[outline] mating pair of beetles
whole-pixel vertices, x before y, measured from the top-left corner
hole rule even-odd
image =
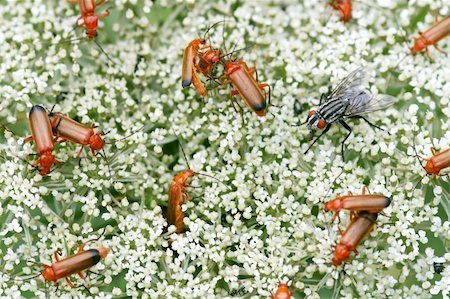
[[[80,156],[85,145],[89,145],[93,155],[104,147],[105,143],[101,136],[104,132],[95,132],[94,128],[94,124],[88,127],[60,113],[54,113],[53,111],[47,112],[46,109],[39,105],[34,105],[31,109],[29,115],[29,126],[32,135],[24,140],[28,142],[34,141],[39,159],[32,164],[33,168],[40,164],[39,171],[42,176],[48,175],[53,164],[60,163],[55,157],[53,153],[55,143],[69,140],[82,146],[77,156]]]
[[[191,41],[184,51],[182,70],[182,87],[187,88],[192,84],[200,96],[205,97],[207,93],[206,87],[199,77],[199,73],[203,74],[208,80],[217,82],[217,78],[214,75],[214,70],[217,65],[222,64],[224,74],[218,78],[225,78],[222,82],[218,81],[219,85],[231,84],[234,88],[230,93],[230,99],[236,112],[235,104],[239,107],[242,112],[242,106],[235,100],[234,96],[239,94],[246,104],[252,110],[259,116],[264,116],[269,105],[270,107],[271,87],[266,83],[259,83],[257,78],[252,75],[257,72],[255,67],[249,67],[246,62],[241,59],[236,60],[231,58],[232,54],[240,50],[233,50],[229,53],[221,54],[225,52],[219,48],[213,48],[211,44],[206,42],[206,36],[211,29],[222,21],[210,26],[203,37]]]

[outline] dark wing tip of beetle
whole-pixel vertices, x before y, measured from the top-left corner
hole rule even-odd
[[[267,105],[265,101],[260,102],[262,103],[257,103],[252,105],[252,109],[256,112],[256,114],[260,116],[264,116],[266,111],[265,112]]]
[[[185,88],[190,86],[192,81],[193,80],[183,80],[182,83],[182,87]]]
[[[38,105],[34,105],[31,109],[30,111],[30,115],[35,112],[40,111],[44,111],[44,112],[46,111],[45,108],[41,107],[43,106]]]
[[[390,205],[391,201],[391,199],[390,198],[385,196],[385,207],[388,207]]]

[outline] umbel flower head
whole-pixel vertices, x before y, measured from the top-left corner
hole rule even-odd
[[[429,46],[429,55],[409,55],[416,36],[434,24],[434,14],[449,16],[449,4],[441,1],[378,1],[369,5],[354,1],[350,21],[342,22],[340,13],[323,1],[108,1],[96,9],[99,15],[109,9],[109,16],[99,20],[96,39],[85,39],[87,28],[73,28],[80,13],[78,4],[67,1],[20,1],[3,2],[1,9],[0,123],[13,132],[0,128],[0,298],[45,297],[109,298],[128,296],[135,298],[263,298],[273,295],[280,283],[286,283],[296,298],[428,298],[449,296],[449,178],[426,176],[423,158],[432,157],[431,146],[438,153],[450,148],[450,73],[447,56]],[[234,99],[243,109],[236,112],[229,98],[232,86],[221,83],[224,65],[218,64],[210,81],[201,76],[209,93],[201,99],[194,88],[181,88],[183,50],[194,39],[202,37],[208,26],[223,21],[212,29],[206,42],[228,51],[242,49],[231,56],[257,69],[258,81],[271,85],[271,103],[264,117],[257,116],[237,94]],[[372,94],[388,94],[398,99],[393,106],[366,115],[369,120],[386,131],[375,130],[367,122],[349,119],[352,130],[342,159],[340,143],[348,131],[335,125],[304,155],[311,141],[307,125],[299,126],[310,110],[318,108],[320,96],[359,66],[373,69],[367,89]],[[27,115],[34,104],[63,114],[89,127],[93,122],[105,135],[102,155],[92,155],[87,148],[76,159],[80,146],[71,142],[55,143],[54,154],[60,162],[44,177],[28,165],[37,159],[35,145],[23,141],[29,134]],[[332,266],[333,248],[341,238],[332,212],[323,212],[324,203],[341,194],[360,194],[363,184],[374,194],[383,194],[391,199],[391,205],[379,214],[374,230],[369,233],[341,267]],[[83,242],[98,236],[105,227],[105,237],[87,245],[86,249],[103,246],[111,249],[106,259],[89,269],[84,280],[73,274],[71,281],[80,288],[71,289],[63,279],[57,288],[48,282],[46,288],[42,276],[26,280],[44,269],[28,261],[52,264],[54,251],[70,257]],[[190,168],[219,179],[197,176],[187,183],[190,200],[183,204],[185,232],[179,234],[165,221],[169,187],[174,176],[188,167],[178,147],[182,142]],[[349,224],[348,212],[340,212],[342,229]],[[449,52],[449,39],[442,39],[437,46]],[[444,267],[436,272],[436,263]]]

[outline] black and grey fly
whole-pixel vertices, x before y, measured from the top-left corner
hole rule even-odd
[[[389,95],[383,94],[373,95],[365,90],[370,78],[368,70],[361,67],[352,72],[335,87],[332,91],[321,95],[319,107],[317,110],[311,110],[308,115],[306,120],[303,124],[307,124],[307,128],[313,133],[318,129],[323,130],[319,136],[314,140],[305,152],[305,155],[323,134],[328,131],[333,123],[337,122],[349,131],[341,144],[342,155],[344,158],[344,143],[352,133],[352,129],[345,121],[346,118],[358,118],[363,120],[373,127],[382,130],[383,129],[372,123],[362,115],[386,108],[394,104],[396,98]]]

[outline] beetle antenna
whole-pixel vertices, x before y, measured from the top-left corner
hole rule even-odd
[[[189,169],[191,169],[191,168],[187,159],[187,157],[183,147],[181,143],[181,140],[180,139],[174,130],[172,128],[172,131],[176,137],[178,141],[179,145],[180,148],[186,163]]]
[[[127,136],[117,140],[115,141],[121,141],[128,138],[132,136],[140,131],[145,128],[145,125],[142,126],[138,129],[132,133],[128,135]],[[105,135],[108,133],[103,134]]]
[[[40,271],[38,274],[28,277],[23,278],[19,277],[20,278],[13,276],[15,277],[10,277],[9,281],[25,281],[30,280],[37,277],[41,275]]]
[[[116,64],[107,53],[103,48],[97,41],[95,38],[94,41],[95,43],[101,51],[107,58],[107,59],[113,63],[113,65],[117,65]]]
[[[416,158],[418,159],[419,163],[424,170],[426,171],[425,167],[422,164],[419,158],[420,157],[417,152],[415,141],[416,137],[416,132],[414,128],[413,144],[413,148],[415,153]]]
[[[214,179],[222,184],[229,189],[231,190],[233,189],[224,183],[224,182],[213,176],[202,172],[196,172],[197,175],[208,177]]]
[[[344,173],[344,170],[343,167],[339,175],[335,177],[335,178],[332,182],[330,187],[324,197],[324,199],[327,197],[332,188],[332,187],[338,178]]]
[[[2,124],[0,124],[0,128],[1,127],[6,131],[10,132],[11,133],[15,136],[17,135],[10,129],[4,125]]]
[[[104,236],[104,235],[106,231],[106,227],[104,227],[101,234],[96,238],[91,239],[85,242],[84,244],[86,244],[97,241],[103,236]]]
[[[71,39],[70,38],[68,39],[62,40],[56,43],[49,43],[47,44],[54,45],[58,45],[64,43],[73,43],[73,42],[82,40],[86,38],[84,35],[83,37],[79,37]]]
[[[110,164],[108,159],[107,158],[106,153],[104,149],[105,148],[102,148],[100,153],[100,151],[97,153],[104,159],[106,163],[108,168],[109,177],[110,181],[112,179],[111,172]]]
[[[223,20],[221,21],[219,21],[210,26],[209,26],[204,35],[203,40],[206,40],[206,36],[212,28],[221,23],[225,23],[227,21]]]
[[[249,49],[254,47],[254,45],[249,45],[251,46],[244,47],[233,51],[225,54],[223,54],[220,56],[218,57],[221,59],[227,56],[229,56],[237,52],[238,52]]]

